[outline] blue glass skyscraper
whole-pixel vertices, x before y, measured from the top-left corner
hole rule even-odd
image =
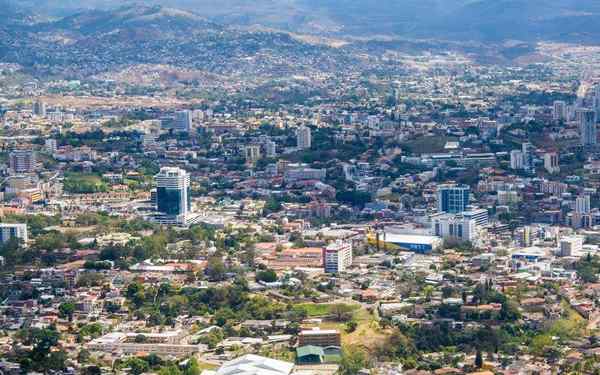
[[[455,213],[460,213],[466,211],[469,203],[470,195],[470,188],[466,185],[440,185],[437,190],[438,212]]]
[[[156,205],[157,211],[174,219],[178,223],[185,223],[188,214],[191,210],[190,176],[185,170],[175,167],[163,167],[155,177],[155,181],[157,186],[156,197]]]

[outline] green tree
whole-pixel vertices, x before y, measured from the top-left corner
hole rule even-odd
[[[483,364],[482,352],[478,349],[476,352],[475,360],[474,364],[477,369],[478,369],[482,368]]]
[[[596,256],[592,257],[589,253],[585,258],[586,259],[582,259],[576,263],[576,268],[578,277],[584,282],[589,283],[597,282],[598,278],[598,273],[600,273],[600,259]]]
[[[270,283],[277,281],[277,274],[272,270],[270,269],[262,271],[258,271],[256,274],[256,281],[261,281],[265,282]]]
[[[89,338],[93,339],[101,336],[103,332],[103,328],[101,324],[99,323],[91,323],[85,325],[80,328],[77,337],[79,342],[83,341],[84,338]]]
[[[423,293],[425,296],[426,301],[430,301],[432,296],[434,292],[434,290],[433,286],[429,285],[428,285],[423,288]]]
[[[52,251],[61,250],[66,247],[67,244],[65,236],[62,233],[54,231],[37,237],[34,242],[32,248],[36,250],[47,250]]]
[[[146,336],[142,334],[139,334],[134,337],[134,341],[137,343],[145,343],[147,342],[147,338]]]
[[[209,258],[207,266],[205,272],[210,281],[224,281],[226,274],[226,269],[221,257],[217,256],[212,256],[214,257]]]
[[[349,204],[353,206],[363,207],[367,203],[371,202],[371,195],[368,193],[359,191],[351,190],[344,191],[339,191],[336,195],[336,200],[343,203]]]
[[[81,349],[78,354],[77,357],[77,361],[81,364],[87,363],[90,359],[91,355],[89,351],[85,349]]]
[[[163,366],[158,372],[159,375],[181,375],[182,373],[180,369],[175,365],[173,364],[171,364],[167,366]]]
[[[354,332],[357,328],[358,324],[356,321],[357,320],[352,319],[346,323],[346,332],[350,333]]]
[[[117,303],[111,301],[107,301],[104,305],[105,308],[107,312],[113,314],[118,312],[121,310],[121,306]]]
[[[199,375],[201,374],[201,370],[198,362],[196,358],[192,357],[193,358],[190,358],[183,372],[184,374],[185,375]]]
[[[368,367],[368,362],[367,357],[365,353],[359,349],[355,347],[348,347],[343,350],[341,359],[339,369],[338,371],[340,375],[356,375],[361,370]]]
[[[47,360],[43,362],[43,368],[53,370],[62,370],[66,368],[67,353],[62,350],[57,351],[52,351],[48,356]]]
[[[21,260],[21,256],[22,254],[20,250],[21,244],[20,240],[16,238],[11,238],[10,240],[0,245],[0,255],[4,258],[6,265],[11,266],[18,264]]]
[[[352,318],[354,309],[351,305],[344,304],[342,303],[332,305],[330,310],[331,314],[333,314],[336,320],[340,322],[348,321]]]
[[[281,202],[275,198],[271,196],[265,203],[264,209],[264,213],[267,214],[277,212],[281,210],[282,206]]]
[[[221,327],[225,326],[226,323],[230,320],[231,320],[235,319],[237,315],[232,309],[228,307],[224,307],[216,311],[213,317],[215,324]]]
[[[68,318],[69,321],[72,321],[75,309],[75,304],[71,302],[64,302],[59,305],[58,311],[59,309],[59,316],[62,318]]]
[[[31,350],[24,353],[20,358],[20,363],[22,368],[25,372],[36,371],[61,370],[65,368],[66,354],[64,351],[55,351],[51,350],[57,345],[60,336],[56,329],[52,327],[42,329],[36,328],[20,331],[17,335],[25,345],[32,346]]]
[[[102,373],[100,367],[93,365],[85,368],[84,367],[83,374],[86,375],[101,375]]]
[[[149,366],[147,362],[139,358],[130,358],[125,361],[125,367],[131,368],[130,369],[132,374],[135,375],[139,375],[149,370]]]
[[[552,347],[553,343],[552,337],[548,334],[541,334],[534,337],[529,347],[532,353],[533,354],[539,356],[543,356],[547,348]]]

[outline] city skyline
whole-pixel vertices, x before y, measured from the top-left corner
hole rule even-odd
[[[589,0],[155,0],[142,1],[0,0],[0,325],[0,373],[59,375],[506,375],[597,374],[600,370],[600,151],[598,128],[600,119],[600,2]]]

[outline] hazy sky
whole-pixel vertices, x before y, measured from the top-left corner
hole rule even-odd
[[[543,39],[549,34],[560,38],[562,33],[574,36],[585,34],[591,40],[596,40],[596,35],[600,35],[600,0],[144,0],[136,3],[148,5],[158,4],[187,9],[221,24],[248,25],[260,24],[266,26],[302,32],[338,31],[354,35],[373,34],[399,35],[413,37],[444,37],[492,39],[502,38],[522,40]],[[66,15],[82,9],[118,7],[136,2],[127,0],[0,0],[27,7],[31,10],[56,16]]]

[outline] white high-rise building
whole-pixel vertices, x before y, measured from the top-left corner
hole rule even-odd
[[[481,226],[483,227],[488,225],[489,223],[489,213],[487,209],[478,208],[474,208],[469,210],[468,210],[461,213],[461,214],[464,218],[471,219],[475,220],[476,225]]]
[[[518,203],[520,201],[520,197],[518,192],[517,191],[505,190],[500,190],[497,192],[497,196],[498,204],[501,205],[506,205]]]
[[[188,110],[183,110],[175,112],[174,130],[177,132],[185,132],[189,133],[192,129],[192,112]]]
[[[544,168],[550,173],[556,173],[560,171],[559,162],[559,157],[557,153],[555,152],[551,152],[544,154]]]
[[[192,112],[192,116],[194,120],[201,121],[203,121],[205,117],[205,113],[201,110],[193,110]]]
[[[567,105],[566,112],[566,117],[567,121],[574,121],[576,118],[576,109],[575,105]]]
[[[150,132],[147,132],[142,135],[142,144],[144,148],[145,149],[147,149],[157,146],[157,137],[154,133]]]
[[[515,170],[519,170],[524,168],[523,154],[521,150],[512,150],[510,154],[510,163],[511,169]]]
[[[25,150],[14,150],[9,155],[9,165],[10,169],[16,173],[30,173],[36,170],[38,165],[35,151]]]
[[[46,105],[43,101],[39,100],[38,100],[34,102],[33,109],[33,114],[40,117],[46,117]]]
[[[277,155],[277,147],[275,142],[270,140],[265,143],[265,149],[267,157],[272,158],[276,157]]]
[[[190,175],[184,170],[177,167],[163,167],[155,177],[157,189],[156,194],[156,205],[157,211],[166,216],[165,223],[167,221],[179,224],[187,224],[188,215],[191,211],[191,202]]]
[[[554,121],[558,121],[565,120],[567,115],[567,106],[565,102],[563,101],[554,101],[553,108],[553,119]]]
[[[575,205],[575,212],[578,214],[589,214],[591,210],[590,196],[586,195],[585,196],[581,196],[576,198]]]
[[[347,268],[351,266],[353,260],[352,247],[352,243],[339,240],[328,245],[324,251],[324,266],[326,273],[339,273],[344,272]]]
[[[560,239],[559,248],[559,256],[569,256],[579,255],[583,249],[584,240],[584,236],[571,236],[565,237]]]
[[[306,127],[307,126],[303,126],[298,128],[296,133],[297,141],[297,147],[302,150],[311,148],[312,140],[311,132],[310,128]]]
[[[57,143],[56,139],[46,139],[45,142],[45,146],[46,150],[48,153],[52,153],[56,152],[57,148]]]
[[[446,240],[452,240],[464,242],[469,242],[474,241],[478,238],[477,227],[477,223],[475,219],[471,217],[465,217],[464,215],[448,214],[439,214],[432,217],[432,222],[434,230],[434,235],[442,238]]]
[[[260,147],[259,145],[249,145],[244,148],[244,155],[247,163],[254,163],[260,159],[261,158]]]
[[[273,158],[277,156],[276,149],[276,143],[270,140],[269,140],[264,143],[264,144],[266,156],[269,158]]]
[[[581,144],[584,146],[592,146],[597,144],[597,134],[596,115],[595,111],[588,109],[578,109],[576,112],[576,119],[579,124]]]
[[[0,223],[0,243],[5,243],[9,241],[14,238],[21,240],[25,244],[28,240],[27,224]]]

